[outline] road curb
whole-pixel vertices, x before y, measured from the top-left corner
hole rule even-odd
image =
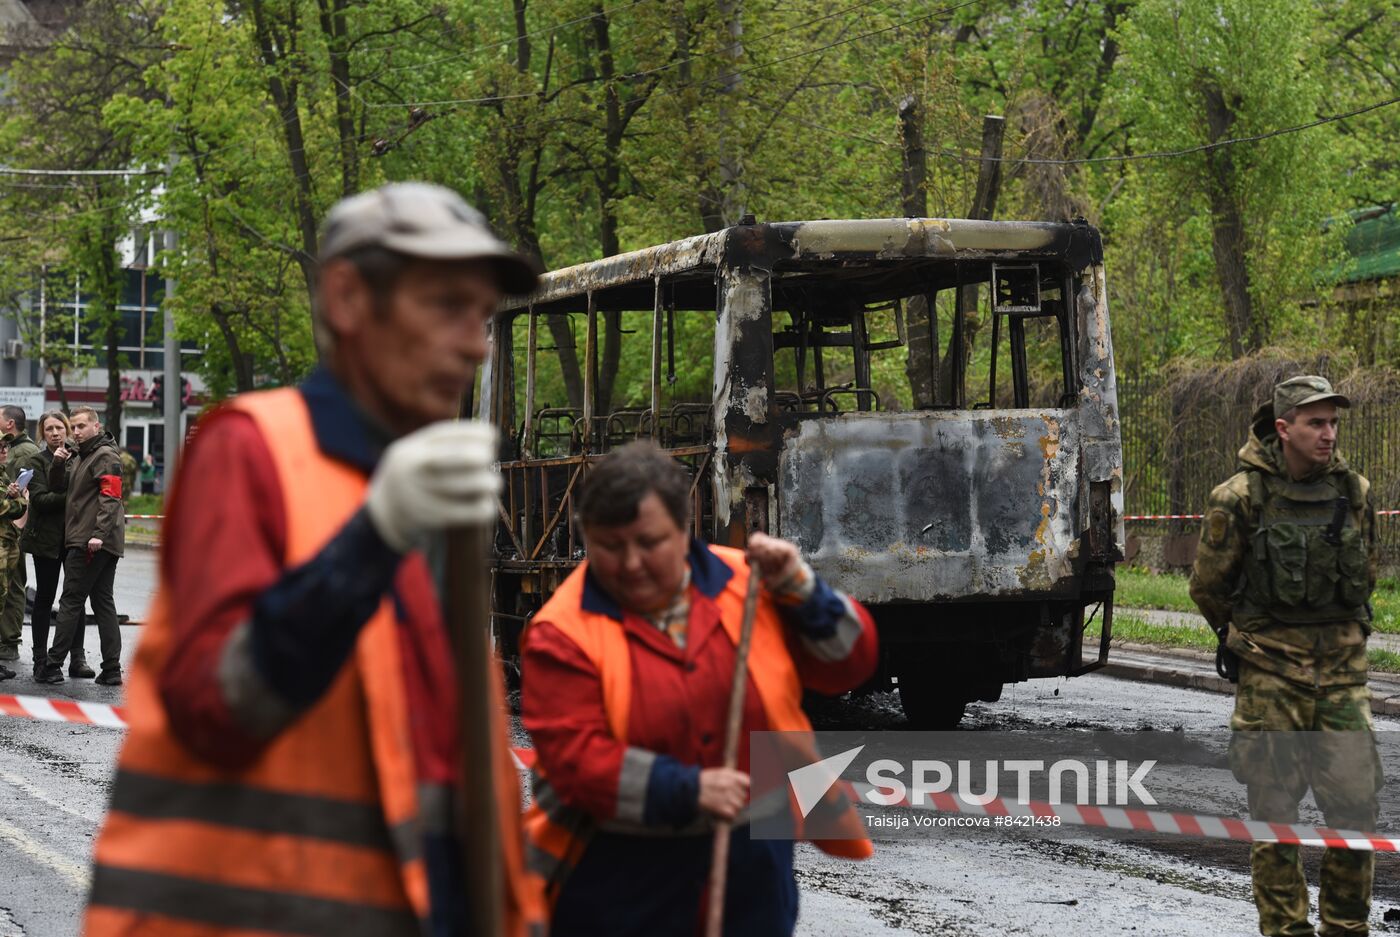
[[[1213,659],[1209,670],[1195,664],[1206,664],[1204,658],[1180,657],[1180,664],[1149,659],[1148,655],[1163,656],[1163,649],[1143,645],[1115,648],[1118,658],[1109,662],[1097,672],[1107,676],[1139,682],[1147,682],[1230,695],[1234,695],[1235,685],[1213,673]],[[1371,690],[1371,709],[1374,714],[1400,717],[1400,694],[1388,687],[1385,691]],[[1143,652],[1142,658],[1135,652]]]

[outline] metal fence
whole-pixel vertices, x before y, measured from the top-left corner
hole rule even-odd
[[[1118,384],[1124,456],[1125,513],[1135,515],[1202,514],[1211,489],[1237,471],[1237,453],[1247,440],[1251,415],[1261,399],[1242,399],[1220,396],[1196,396],[1189,400],[1171,386],[1120,377]],[[1371,480],[1374,506],[1380,510],[1400,508],[1400,408],[1393,402],[1361,402],[1343,414],[1338,447],[1351,466]],[[1383,516],[1378,523],[1384,562],[1389,566],[1400,562],[1400,518]],[[1199,530],[1198,521],[1156,521],[1139,523],[1137,527],[1175,535]]]

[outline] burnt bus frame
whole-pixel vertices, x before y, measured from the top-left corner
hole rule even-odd
[[[697,467],[697,487],[706,480],[712,502],[707,528],[696,510],[696,533],[718,543],[742,544],[749,530],[771,528],[782,436],[793,417],[779,412],[775,400],[772,284],[776,278],[805,274],[816,280],[867,271],[865,287],[912,264],[953,271],[960,287],[966,270],[1039,263],[1065,271],[1058,315],[1065,383],[1085,419],[1079,456],[1081,553],[1078,596],[1053,596],[1059,609],[1068,598],[1076,624],[1061,673],[1081,673],[1104,664],[1111,634],[1113,564],[1122,556],[1122,470],[1116,396],[1099,233],[1086,223],[993,222],[952,219],[890,219],[749,224],[551,272],[532,296],[511,298],[502,305],[502,323],[528,314],[524,419],[519,436],[508,441],[501,466],[510,480],[500,506],[504,537],[497,537],[497,590],[548,594],[581,559],[569,496],[589,465],[603,454],[605,430],[596,411],[599,311],[652,309],[653,317],[649,412],[639,416],[636,436],[658,436],[663,366],[674,375],[674,315],[677,308],[715,309],[716,333],[710,445],[671,449]],[[585,314],[583,413],[576,424],[578,451],[566,457],[538,458],[534,419],[539,315]],[[513,327],[498,328],[483,382],[478,414],[505,428],[515,427]],[[527,473],[569,469],[566,494],[552,520],[569,528],[562,555],[541,556],[549,532],[532,528],[543,485],[531,487]],[[1079,663],[1084,607],[1101,602],[1104,628],[1095,660]],[[954,401],[937,401],[937,409],[966,409],[965,359],[952,355]],[[958,302],[952,341],[961,342],[964,312]],[[937,340],[930,329],[935,393],[937,388]],[[931,303],[935,291],[951,284],[928,282],[924,291]],[[918,273],[903,277],[904,296],[916,292],[907,288]],[[500,608],[502,619],[525,618]],[[810,347],[818,368],[821,345]],[[950,595],[952,603],[976,598]],[[678,292],[691,297],[678,305]]]

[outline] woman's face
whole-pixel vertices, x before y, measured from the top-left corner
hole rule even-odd
[[[639,504],[637,517],[630,524],[614,527],[589,527],[584,529],[589,567],[604,590],[628,610],[643,614],[659,611],[669,605],[679,588],[685,572],[689,547],[689,538],[685,530],[678,526],[656,493],[651,491]]]
[[[42,434],[49,451],[55,451],[63,442],[66,437],[66,428],[60,420],[50,418],[43,424]]]

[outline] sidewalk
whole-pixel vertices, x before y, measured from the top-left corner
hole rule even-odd
[[[1107,664],[1098,672],[1107,676],[1228,694],[1234,694],[1234,685],[1216,674],[1213,653],[1189,648],[1168,648],[1114,641]],[[1371,693],[1371,710],[1376,714],[1400,717],[1400,675],[1372,673],[1368,682]]]
[[[1176,627],[1189,627],[1208,628],[1205,619],[1197,613],[1155,609],[1140,609],[1114,606],[1114,615],[1124,615],[1152,624]],[[1368,647],[1400,654],[1400,635],[1373,632],[1368,640]]]

